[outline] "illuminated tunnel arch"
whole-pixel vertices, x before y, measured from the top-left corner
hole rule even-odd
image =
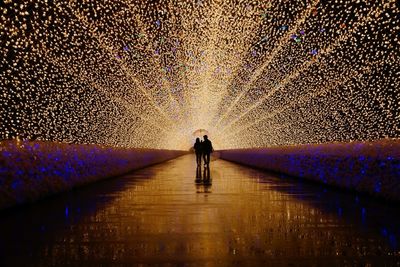
[[[184,142],[194,129],[202,128],[209,129],[216,138],[220,149],[357,140],[372,140],[384,137],[398,137],[400,112],[399,103],[399,9],[395,1],[335,1],[327,3],[316,1],[276,1],[204,1],[159,2],[149,1],[128,2],[124,1],[47,1],[5,1],[1,7],[0,34],[2,38],[1,54],[0,139],[22,138],[82,143],[90,143],[129,147],[189,149],[189,142]]]
[[[1,162],[4,167],[16,163],[16,159],[74,157],[63,169],[81,170],[82,158],[89,156],[94,162],[105,153],[119,157],[126,167],[112,171],[113,175],[128,171],[129,151],[140,158],[142,148],[151,154],[155,149],[188,151],[192,144],[192,134],[195,129],[207,129],[211,134],[214,146],[233,161],[239,150],[228,156],[230,149],[260,148],[256,154],[266,147],[289,146],[299,145],[357,141],[361,142],[400,137],[400,95],[399,2],[394,0],[367,1],[249,1],[245,0],[149,1],[96,0],[83,1],[5,1],[0,5],[0,118]],[[42,170],[37,166],[18,166],[0,169],[0,177],[15,177]],[[396,161],[391,154],[377,152],[382,159],[391,163],[390,175],[398,177]],[[182,151],[158,153],[154,160],[145,161],[151,164],[180,155]],[[6,194],[20,183],[7,180]],[[48,142],[50,151],[45,145],[36,150],[34,143]],[[254,158],[259,164],[266,161],[250,153],[247,159]],[[58,170],[51,174],[64,179]],[[357,151],[357,145],[351,144],[352,151]],[[66,148],[64,143],[75,144]],[[326,152],[332,150],[328,144]]]

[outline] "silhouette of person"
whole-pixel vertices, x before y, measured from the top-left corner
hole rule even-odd
[[[202,165],[201,164],[201,158],[203,151],[202,147],[203,145],[201,141],[200,143],[200,138],[196,138],[196,141],[194,145],[194,148],[196,156],[196,161],[198,166]]]
[[[210,155],[213,151],[212,142],[209,140],[207,135],[205,135],[203,136],[204,140],[202,143],[203,157],[205,165],[205,166],[209,166],[210,159]]]
[[[194,181],[199,182],[202,180],[201,166],[199,165],[197,165],[196,172],[196,180]]]

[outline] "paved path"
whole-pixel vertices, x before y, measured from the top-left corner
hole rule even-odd
[[[189,155],[171,161],[135,172],[126,176],[105,181],[58,196],[50,198],[30,206],[0,213],[0,266],[386,266],[400,266],[399,234],[400,223],[399,209],[353,195],[244,167],[221,160],[213,161],[211,165],[212,186],[195,185],[196,170],[193,156]]]

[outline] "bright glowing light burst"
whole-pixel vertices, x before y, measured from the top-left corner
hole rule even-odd
[[[365,1],[338,0],[325,2],[304,0],[283,1],[211,0],[174,1],[119,0],[16,1],[6,0],[0,7],[0,34],[1,38],[0,63],[0,139],[20,137],[81,143],[93,143],[117,146],[186,149],[190,146],[193,131],[206,128],[217,148],[261,147],[274,145],[374,139],[400,136],[400,59],[400,8],[395,0]]]

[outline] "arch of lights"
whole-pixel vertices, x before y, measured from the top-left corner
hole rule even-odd
[[[398,1],[390,0],[367,1],[351,0],[316,1],[304,0],[253,1],[243,0],[158,0],[111,0],[25,1],[4,0],[0,7],[0,87],[0,140],[18,137],[78,143],[91,143],[127,147],[175,148],[188,149],[191,135],[196,129],[208,129],[217,148],[262,147],[276,145],[376,139],[384,137],[398,137],[400,133],[400,62],[399,57],[400,9]]]

